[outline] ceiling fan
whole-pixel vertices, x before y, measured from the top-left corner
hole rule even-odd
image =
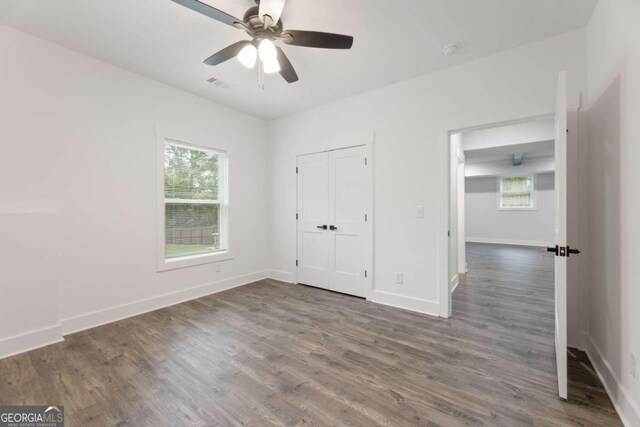
[[[282,49],[273,42],[280,41],[286,44],[295,46],[332,49],[350,49],[353,44],[353,36],[313,31],[284,30],[281,16],[287,0],[255,0],[257,5],[248,9],[241,20],[198,0],[171,0],[176,3],[223,23],[245,31],[252,39],[237,42],[221,50],[205,60],[205,64],[215,66],[235,57],[245,66],[253,69],[257,63],[259,71],[259,85],[264,88],[263,73],[269,74],[278,73],[290,84],[299,80],[297,73]]]

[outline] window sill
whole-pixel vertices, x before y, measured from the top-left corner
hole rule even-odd
[[[221,252],[202,254],[176,258],[174,259],[165,259],[163,254],[162,258],[158,260],[157,271],[161,272],[185,268],[201,265],[226,261],[234,259],[229,251],[221,251]]]
[[[497,210],[500,211],[535,211],[539,209],[536,207],[516,207],[510,208],[498,207]]]

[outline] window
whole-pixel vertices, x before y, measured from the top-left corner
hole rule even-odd
[[[207,148],[198,147],[170,140],[164,140],[162,157],[161,214],[159,218],[163,226],[159,230],[161,234],[161,260],[166,269],[176,268],[220,260],[220,255],[228,254],[227,217],[227,156],[225,152]]]
[[[534,175],[522,175],[520,176],[511,176],[499,177],[499,192],[498,209],[512,209],[516,210],[521,209],[535,209],[535,194]]]

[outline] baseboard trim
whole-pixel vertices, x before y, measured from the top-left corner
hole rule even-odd
[[[274,270],[269,270],[266,272],[268,278],[288,283],[294,283],[293,274],[294,273],[284,271]]]
[[[0,341],[0,359],[12,356],[49,345],[64,341],[61,324],[56,324],[51,326],[34,331],[27,332],[19,335],[5,338]]]
[[[494,238],[486,238],[466,237],[465,241],[469,243],[501,244],[502,245],[526,246],[537,247],[542,247],[553,246],[555,243],[541,241],[527,240],[500,239]]]
[[[588,338],[586,332],[579,332],[574,336],[568,335],[568,339],[567,346],[573,348],[586,352],[587,346],[587,340]]]
[[[640,410],[633,400],[628,391],[621,383],[612,369],[609,363],[603,358],[602,354],[597,346],[590,337],[587,337],[586,343],[587,345],[586,352],[599,378],[603,385],[624,425],[628,427],[635,426],[640,426]]]
[[[134,302],[61,320],[63,335],[67,335],[142,314],[216,293],[262,280],[268,277],[267,271],[260,271],[219,281],[145,299]]]
[[[372,302],[412,311],[437,317],[439,317],[440,307],[439,302],[428,300],[410,297],[382,291],[374,290],[368,300]]]
[[[450,288],[450,294],[454,294],[453,293],[458,286],[459,284],[459,274],[456,274],[450,281],[449,290]]]

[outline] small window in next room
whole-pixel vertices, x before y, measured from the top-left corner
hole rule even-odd
[[[507,176],[499,177],[499,186],[498,209],[509,210],[527,210],[536,209],[535,180],[533,175],[520,175],[516,176]]]
[[[164,143],[161,205],[163,226],[160,230],[162,246],[159,250],[159,254],[166,269],[195,265],[218,260],[228,252],[227,219],[228,200],[227,177],[228,158],[225,152],[213,149],[194,146],[180,142],[165,140]]]

